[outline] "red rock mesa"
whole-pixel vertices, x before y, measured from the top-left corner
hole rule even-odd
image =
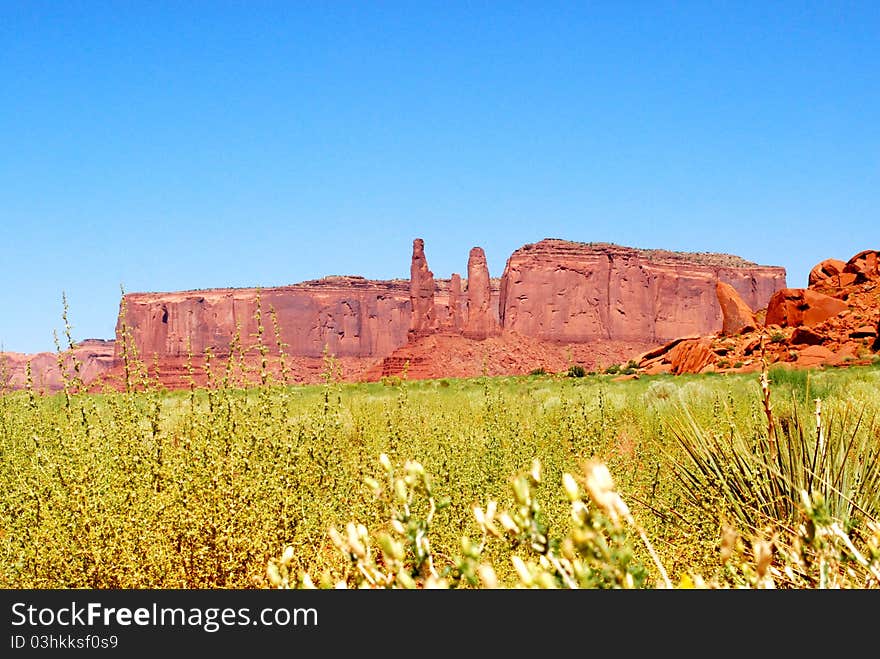
[[[326,356],[335,357],[343,380],[373,379],[407,370],[408,377],[524,373],[537,369],[562,370],[575,363],[591,368],[634,358],[652,346],[688,335],[702,336],[721,331],[727,317],[726,331],[738,332],[750,323],[751,310],[763,309],[776,291],[785,288],[785,271],[782,267],[758,265],[730,255],[638,249],[603,243],[578,243],[551,238],[523,246],[509,256],[501,278],[491,278],[483,248],[470,249],[466,280],[454,273],[450,279],[436,279],[430,269],[423,239],[415,238],[412,245],[410,279],[370,280],[357,276],[331,276],[287,286],[125,294],[121,302],[115,341],[101,345],[106,353],[113,344],[113,357],[94,360],[90,378],[120,386],[124,360],[136,357],[150,377],[171,388],[210,384],[206,361],[215,379],[230,359],[242,366],[242,384],[256,381],[262,351],[266,353],[272,377],[289,382],[319,382],[326,374]],[[867,252],[843,267],[854,279],[876,271],[876,258]],[[14,386],[21,386],[21,358],[14,378],[6,378]],[[721,306],[733,304],[739,310],[736,319]],[[45,377],[47,389],[57,388],[60,380]]]

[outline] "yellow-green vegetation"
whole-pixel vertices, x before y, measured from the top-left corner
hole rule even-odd
[[[325,385],[236,389],[217,376],[214,388],[167,392],[157,387],[123,393],[79,394],[74,383],[60,394],[45,397],[28,390],[0,394],[0,586],[7,588],[124,588],[383,587],[797,587],[877,587],[880,574],[880,529],[877,525],[880,487],[880,370],[877,366],[817,371],[770,370],[765,387],[757,374],[646,377],[620,382],[607,375],[555,375],[350,384],[339,383],[330,357]]]

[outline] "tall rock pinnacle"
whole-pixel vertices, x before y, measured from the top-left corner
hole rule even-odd
[[[501,328],[491,308],[491,284],[484,250],[480,247],[473,247],[470,252],[468,262],[468,281],[467,290],[468,310],[467,321],[464,331],[464,335],[470,338],[481,340],[500,333]]]
[[[435,286],[433,274],[429,269],[424,252],[424,240],[416,237],[413,241],[413,250],[411,264],[410,295],[412,314],[409,335],[411,339],[431,332],[436,329],[435,306],[434,296]]]
[[[449,290],[449,300],[448,307],[449,311],[448,326],[454,331],[461,331],[464,325],[462,309],[462,301],[461,278],[456,272],[451,275]]]

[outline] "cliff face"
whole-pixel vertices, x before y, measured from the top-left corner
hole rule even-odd
[[[149,362],[153,355],[179,357],[192,353],[199,356],[209,347],[215,356],[222,357],[236,351],[233,343],[237,330],[241,347],[246,351],[256,345],[258,330],[256,315],[258,295],[263,328],[262,341],[273,355],[278,353],[272,310],[273,310],[285,354],[321,358],[325,344],[330,353],[340,357],[371,357],[385,355],[406,342],[411,317],[409,283],[404,280],[373,281],[358,277],[327,277],[290,286],[259,289],[218,289],[170,293],[134,293],[126,295],[117,326],[117,357],[120,356],[123,321],[140,357]]]
[[[258,295],[263,328],[262,341],[271,354],[279,354],[275,333],[275,321],[284,353],[288,356],[321,358],[325,349],[334,356],[376,359],[386,356],[415,336],[429,335],[439,329],[460,331],[469,318],[461,277],[435,279],[428,267],[422,240],[416,239],[413,244],[411,280],[370,280],[356,276],[327,277],[285,287],[224,289],[162,293],[129,293],[122,300],[116,331],[116,358],[121,360],[123,325],[138,356],[149,364],[156,354],[160,359],[186,357],[189,352],[198,358],[209,348],[214,356],[222,358],[239,351],[234,344],[237,331],[239,345],[244,352],[253,351],[258,336],[257,309]],[[481,313],[497,319],[500,281],[489,278],[485,269],[485,278],[479,281]]]
[[[738,310],[742,305],[721,304],[725,309],[725,323],[731,331],[712,335],[683,338],[645,352],[637,362],[645,374],[750,371],[760,370],[767,364],[779,363],[791,367],[839,366],[873,363],[880,347],[880,251],[868,250],[855,255],[847,262],[827,258],[811,270],[809,289],[780,289],[771,296],[763,323],[751,318],[743,318],[747,309]],[[719,300],[731,294],[719,287]]]
[[[503,329],[546,340],[577,343],[600,340],[642,340],[660,342],[691,334],[709,334],[722,328],[722,313],[716,294],[716,285],[719,281],[731,285],[752,309],[762,309],[776,290],[785,287],[785,269],[780,267],[756,265],[734,256],[719,254],[688,254],[655,250],[642,250],[601,243],[591,244],[548,239],[518,249],[508,259],[502,279],[500,294],[500,319]]]
[[[437,328],[437,319],[435,309],[435,283],[433,273],[429,270],[424,251],[424,241],[419,238],[413,240],[413,250],[411,261],[410,294],[411,318],[409,335],[410,339],[433,333]]]
[[[558,367],[560,345],[572,348],[563,353],[585,365],[598,365],[602,359],[625,360],[637,350],[687,335],[705,335],[722,329],[722,312],[716,292],[720,283],[728,300],[738,300],[745,311],[764,309],[774,292],[785,287],[784,268],[760,266],[729,255],[680,253],[549,239],[523,246],[510,256],[501,279],[490,277],[483,248],[472,247],[467,264],[467,278],[438,279],[430,270],[422,238],[413,240],[410,280],[370,280],[356,276],[336,276],[279,287],[126,294],[121,302],[115,341],[96,342],[81,359],[86,383],[101,375],[118,379],[126,346],[169,387],[189,386],[189,354],[195,367],[204,366],[207,351],[218,360],[243,353],[250,367],[259,366],[258,339],[273,357],[268,367],[282,373],[290,367],[290,382],[321,381],[324,350],[339,359],[348,380],[367,372],[387,374],[418,358],[422,373],[442,378],[454,362],[459,373],[482,369],[489,355],[508,373]],[[39,356],[6,356],[8,383],[16,389],[24,384],[24,365],[31,359],[34,381],[53,391],[62,385],[54,354],[48,353]],[[847,263],[838,277],[855,280],[877,267],[874,252],[860,255],[857,266]],[[447,337],[438,342],[425,341],[441,335]]]

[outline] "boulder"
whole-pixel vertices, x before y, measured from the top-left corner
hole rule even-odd
[[[672,374],[699,373],[715,361],[716,357],[712,349],[712,343],[710,338],[702,338],[698,339],[686,340],[677,344],[669,351],[667,358],[671,365]]]
[[[722,313],[722,334],[726,336],[737,335],[756,328],[757,324],[754,313],[742,299],[738,292],[729,284],[719,281],[716,285],[716,294]]]
[[[878,270],[878,262],[880,262],[880,252],[873,250],[865,250],[852,257],[846,264],[843,271],[846,273],[853,273],[856,277],[856,283],[860,283],[880,277],[880,270]]]
[[[778,325],[782,327],[814,326],[834,316],[848,308],[846,302],[810,289],[795,289],[785,288],[775,292],[768,303],[765,321],[766,325]]]
[[[827,338],[827,337],[807,327],[797,327],[793,332],[789,341],[790,345],[818,345],[823,343]]]
[[[811,288],[820,283],[824,283],[829,279],[834,280],[834,285],[840,285],[839,276],[844,270],[846,266],[846,262],[836,259],[825,259],[810,270],[808,283]]]
[[[812,367],[837,363],[839,360],[836,354],[828,348],[818,345],[814,345],[801,350],[798,354],[795,363],[797,366],[806,367]]]
[[[854,329],[854,330],[850,332],[849,337],[854,339],[867,338],[874,338],[878,336],[878,329],[872,326],[864,325]]]

